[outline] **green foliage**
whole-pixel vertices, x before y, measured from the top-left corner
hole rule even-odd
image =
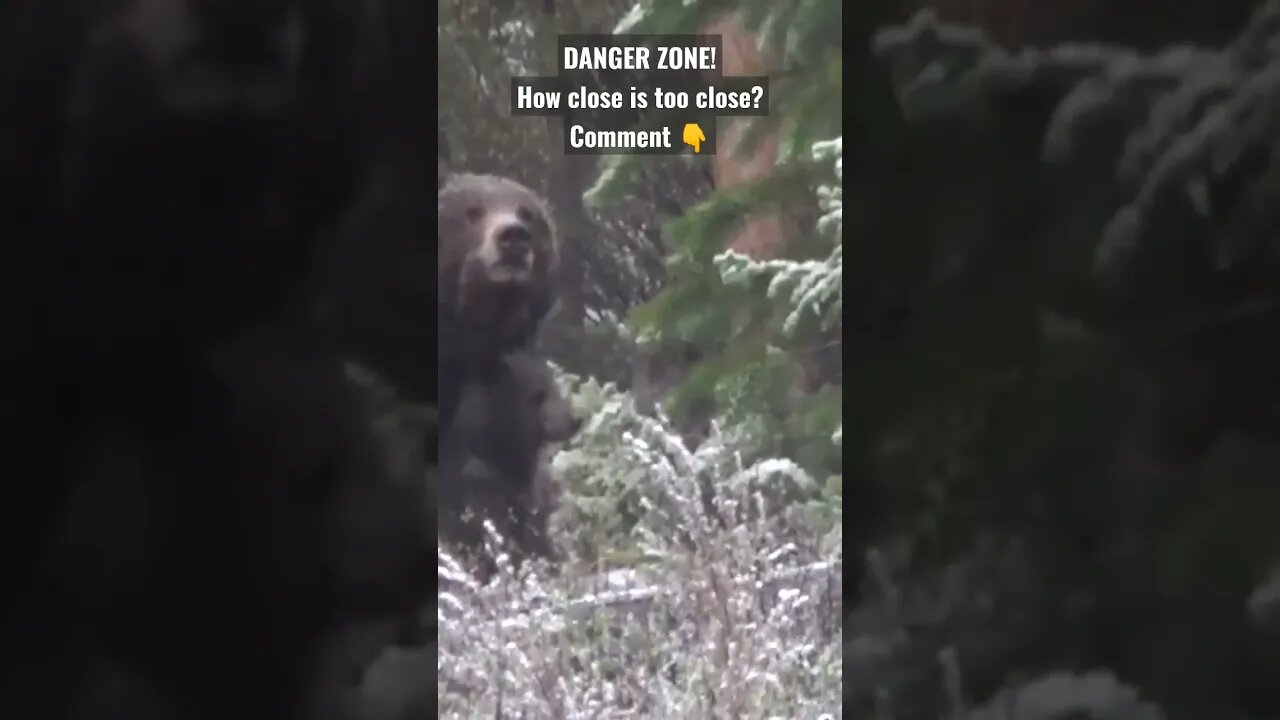
[[[808,168],[792,167],[760,182],[716,193],[710,200],[688,209],[685,214],[667,224],[665,232],[674,251],[668,262],[670,281],[667,287],[647,305],[635,309],[630,318],[642,338],[649,341],[678,340],[707,340],[715,344],[725,343],[758,321],[759,309],[767,306],[767,298],[755,288],[736,283],[727,284],[716,266],[727,236],[751,217],[778,211],[787,201],[796,199],[796,182],[809,176]]]
[[[587,425],[553,460],[565,493],[551,524],[564,561],[554,578],[536,561],[515,569],[498,553],[498,572],[485,586],[460,576],[440,598],[437,685],[441,718],[477,718],[513,713],[523,717],[614,717],[707,718],[834,717],[839,714],[841,669],[838,625],[842,535],[839,483],[820,484],[797,464],[784,458],[742,459],[758,446],[752,429],[717,423],[707,439],[692,450],[664,418],[637,414],[629,395],[606,383],[564,375],[560,379]],[[458,577],[443,558],[441,577]],[[801,492],[816,499],[796,503],[792,496]],[[713,498],[701,494],[707,484],[718,488]]]
[[[664,416],[650,417],[637,412],[630,396],[607,383],[564,377],[577,415],[589,419],[581,431],[554,459],[556,474],[566,491],[564,505],[555,518],[556,534],[575,557],[603,565],[629,567],[661,558],[660,548],[675,536],[691,543],[724,523],[732,529],[747,521],[783,523],[788,540],[819,538],[823,554],[839,552],[840,483],[820,483],[798,463],[771,454],[767,429],[757,416],[717,417],[709,437],[692,450]],[[812,413],[828,422],[840,411],[829,405]],[[817,430],[807,428],[811,437],[830,441]],[[710,487],[717,489],[714,497],[704,493]]]
[[[769,73],[770,115],[766,121],[752,120],[738,148],[721,148],[721,152],[748,152],[767,130],[780,129],[780,163],[807,163],[813,143],[841,134],[843,114],[843,4],[830,0],[806,0],[794,3],[781,3],[759,0],[734,3],[723,0],[651,0],[641,3],[614,31],[620,33],[694,33],[709,20],[732,10],[743,28],[759,36],[759,45],[775,69]],[[587,194],[587,202],[599,208],[621,200],[641,175],[640,169],[649,159],[637,156],[613,156],[606,159],[597,183]]]
[[[905,123],[862,139],[851,188],[859,231],[850,235],[856,317],[881,321],[860,334],[850,381],[861,433],[848,447],[866,463],[887,501],[878,546],[892,548],[899,591],[935,609],[912,640],[922,657],[951,646],[969,700],[994,699],[979,717],[1021,717],[997,706],[1033,686],[997,693],[1014,676],[1098,664],[1131,682],[1177,717],[1261,717],[1278,708],[1275,637],[1262,631],[1266,591],[1280,548],[1273,521],[1277,459],[1275,445],[1227,434],[1194,460],[1175,457],[1162,433],[1182,418],[1169,411],[1195,388],[1154,384],[1151,367],[1186,316],[1201,316],[1246,300],[1277,296],[1280,95],[1280,3],[1269,2],[1231,44],[1221,49],[1185,46],[1146,56],[1126,47],[1079,43],[1008,52],[974,29],[941,23],[928,12],[877,35],[874,48],[890,75]],[[1132,709],[1094,710],[1096,717],[1156,716],[1129,691],[1061,678],[1035,687],[1040,718],[1079,704],[1089,685]],[[913,714],[914,689],[907,683],[891,702],[899,717],[937,717],[937,707]],[[954,576],[984,556],[992,567],[959,584]],[[1196,362],[1227,366],[1232,361],[1211,347]],[[885,155],[863,161],[862,146],[886,145]],[[862,227],[893,229],[888,236],[863,237]],[[989,554],[992,547],[1016,549],[1007,556]]]
[[[765,131],[778,133],[780,155],[774,174],[755,183],[716,192],[709,200],[687,208],[663,228],[670,251],[668,285],[649,304],[634,309],[629,319],[642,341],[653,343],[688,342],[715,349],[672,398],[668,409],[677,417],[703,399],[712,397],[729,422],[745,422],[748,417],[770,425],[763,453],[811,445],[813,437],[822,437],[823,452],[804,451],[811,461],[823,463],[828,471],[840,468],[832,439],[839,429],[839,390],[829,390],[826,398],[796,398],[795,355],[830,342],[841,326],[843,249],[840,244],[839,139],[843,109],[841,3],[824,0],[779,4],[752,0],[738,4],[657,0],[643,4],[619,26],[619,31],[662,33],[695,32],[704,22],[731,8],[746,31],[757,34],[762,50],[776,69],[770,73],[771,114],[767,122],[752,122],[737,148],[721,148],[721,153],[751,151]],[[751,218],[778,215],[792,217],[798,208],[824,215],[817,232],[810,226],[780,239],[780,256],[759,263],[724,251],[729,236]],[[620,156],[608,159],[587,200],[604,206],[624,196],[648,158]]]
[[[1273,200],[1280,191],[1280,170],[1274,160],[1280,153],[1280,55],[1274,51],[1280,32],[1280,2],[1263,3],[1233,43],[1220,51],[1183,45],[1147,57],[1122,46],[1070,45],[1011,53],[991,44],[980,32],[939,22],[931,13],[922,12],[908,26],[883,31],[875,44],[898,80],[903,109],[914,117],[967,118],[980,124],[1003,98],[1032,89],[1057,96],[1056,108],[1044,133],[1044,158],[1059,166],[1109,167],[1115,174],[1116,200],[1092,250],[1101,289],[1115,301],[1155,313],[1190,293],[1194,295],[1224,273],[1243,275],[1259,263],[1275,268],[1280,256],[1272,238],[1280,216]]]
[[[716,256],[715,264],[725,287],[752,287],[754,281],[766,279],[764,295],[768,300],[786,308],[781,314],[780,331],[784,337],[795,338],[805,318],[813,318],[815,331],[838,328],[843,315],[842,292],[843,251],[838,243],[830,255],[825,259],[800,261],[780,260],[755,261],[739,253],[731,251]]]

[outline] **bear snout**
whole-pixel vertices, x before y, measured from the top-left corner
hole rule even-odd
[[[533,234],[527,226],[519,222],[511,222],[495,229],[495,241],[503,263],[525,267],[529,265],[532,256]]]

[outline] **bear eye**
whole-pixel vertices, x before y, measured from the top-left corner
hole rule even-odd
[[[467,209],[467,217],[472,222],[477,222],[483,217],[484,211],[482,207],[476,206],[472,206]]]
[[[522,206],[517,209],[517,216],[522,222],[532,224],[535,218],[533,213],[529,208]]]

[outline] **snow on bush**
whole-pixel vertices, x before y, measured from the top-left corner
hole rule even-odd
[[[441,574],[450,583],[439,604],[438,694],[440,718],[511,717],[596,718],[604,717],[809,718],[839,715],[841,698],[840,529],[828,519],[779,501],[779,487],[812,485],[813,480],[791,461],[773,457],[744,467],[739,458],[749,454],[749,433],[715,426],[707,440],[692,450],[664,418],[638,414],[629,395],[608,385],[569,380],[579,414],[590,419],[576,438],[555,457],[554,467],[566,493],[552,526],[564,560],[556,573],[544,563],[513,568],[500,553],[501,539],[492,537],[501,571],[485,586],[472,580],[442,551]]]

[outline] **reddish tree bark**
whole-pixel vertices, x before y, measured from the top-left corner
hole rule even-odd
[[[768,131],[752,151],[743,156],[735,156],[733,150],[748,125],[745,118],[719,118],[717,122],[717,152],[711,159],[713,183],[717,190],[739,186],[760,180],[772,173],[778,159],[779,139],[776,131]],[[763,76],[768,74],[768,63],[758,49],[755,37],[743,29],[731,15],[723,15],[703,26],[701,33],[721,36],[723,48],[722,68],[724,76]],[[742,228],[729,239],[727,247],[757,259],[777,257],[784,239],[783,224],[777,214],[747,218]]]

